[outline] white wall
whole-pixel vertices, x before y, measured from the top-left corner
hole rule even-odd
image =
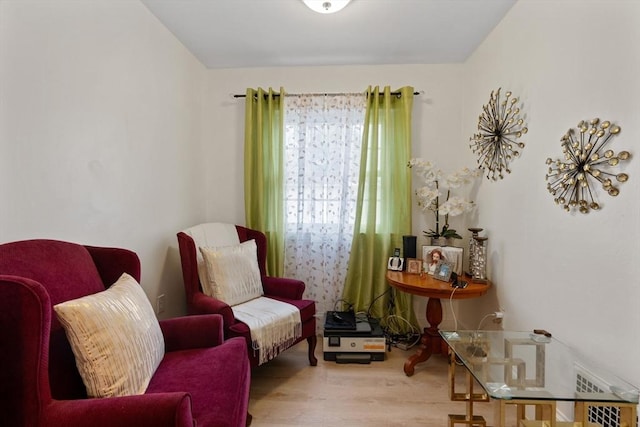
[[[125,247],[137,252],[142,262],[142,284],[152,302],[161,292],[167,295],[168,316],[184,311],[184,294],[179,267],[169,244],[175,244],[177,231],[203,218],[205,206],[202,201],[200,153],[203,76],[205,69],[141,3],[129,1],[0,1],[0,211],[0,242],[34,238],[53,238],[86,244]]]
[[[521,157],[513,163],[512,174],[503,181],[495,183],[484,180],[479,192],[480,209],[476,223],[487,230],[491,255],[490,275],[496,286],[488,301],[506,308],[505,327],[518,330],[546,329],[634,384],[640,385],[640,290],[638,253],[640,248],[640,160],[637,148],[640,137],[640,51],[636,43],[640,40],[640,1],[520,0],[472,56],[465,67],[462,129],[465,135],[473,135],[482,105],[486,104],[492,89],[510,90],[523,101],[529,132],[523,139],[527,145]],[[576,126],[580,120],[597,118],[620,124],[622,131],[611,144],[614,150],[628,150],[635,156],[625,168],[630,177],[615,199],[598,190],[598,198],[604,209],[587,214],[568,214],[555,204],[545,187],[546,157],[561,157],[560,139],[567,130]],[[468,318],[476,317],[488,308],[486,304],[468,304]]]

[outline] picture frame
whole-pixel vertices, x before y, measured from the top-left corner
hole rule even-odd
[[[408,258],[406,262],[406,269],[407,273],[414,274],[420,274],[422,271],[422,267],[423,263],[421,259],[413,258]]]
[[[446,281],[444,282],[449,282],[451,275],[453,271],[453,266],[449,261],[440,260],[437,264],[435,270],[433,274],[433,278],[437,280]]]
[[[434,250],[438,250],[442,256],[440,258],[452,264],[452,271],[461,276],[463,275],[463,271],[464,249],[459,247],[449,246],[440,246],[424,245],[422,248],[422,252],[423,270],[429,274],[432,275],[437,264],[437,260],[434,264],[432,256]]]

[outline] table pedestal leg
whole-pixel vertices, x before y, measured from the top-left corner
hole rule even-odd
[[[443,352],[443,342],[440,336],[438,327],[441,322],[443,317],[441,301],[437,298],[429,298],[426,307],[426,319],[430,326],[424,329],[421,339],[420,347],[417,353],[410,357],[404,364],[404,371],[407,376],[413,376],[415,365],[425,361],[434,353],[438,354]]]

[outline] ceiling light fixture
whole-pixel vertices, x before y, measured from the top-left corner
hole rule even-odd
[[[316,12],[324,14],[334,13],[339,11],[346,7],[351,0],[303,0],[306,6]]]

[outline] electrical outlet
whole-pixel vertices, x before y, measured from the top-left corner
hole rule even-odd
[[[160,314],[164,312],[165,310],[165,294],[160,294],[162,295],[157,296],[156,306],[156,310],[157,314]]]
[[[495,312],[494,311],[494,315],[493,322],[497,324],[501,324],[504,317],[504,310],[501,309]]]

